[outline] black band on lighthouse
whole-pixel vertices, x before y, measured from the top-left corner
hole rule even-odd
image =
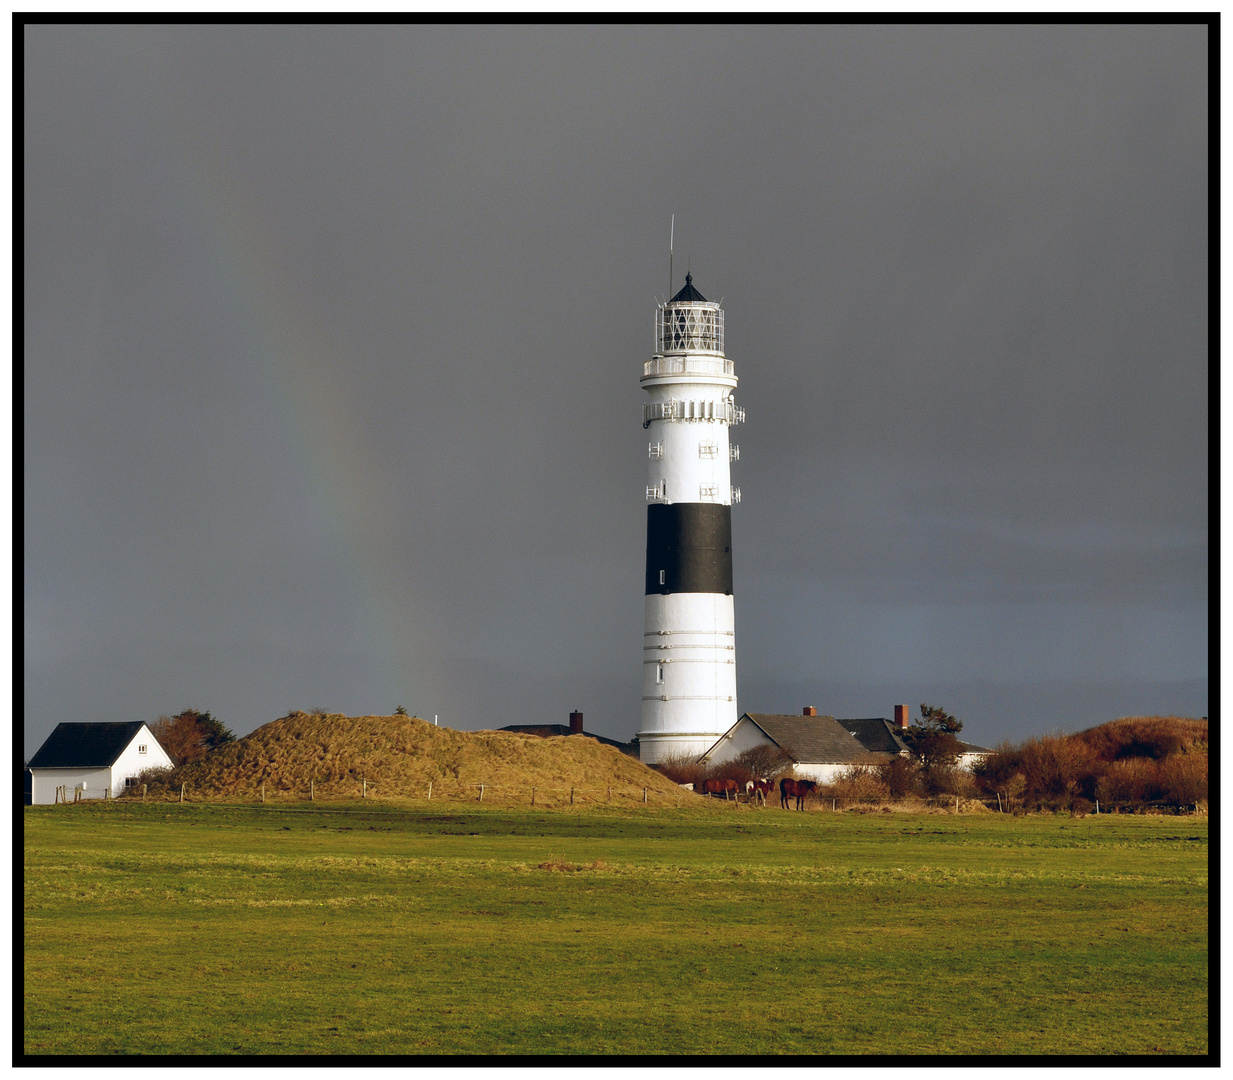
[[[698,593],[733,594],[731,544],[731,509],[729,505],[713,503],[676,503],[648,505],[647,533],[646,594]]]

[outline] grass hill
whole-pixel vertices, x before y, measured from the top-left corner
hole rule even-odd
[[[1091,748],[1101,760],[1108,761],[1142,758],[1160,760],[1178,753],[1207,752],[1208,720],[1166,716],[1121,718],[1080,732],[1073,737]]]
[[[204,760],[184,765],[151,786],[151,792],[177,790],[183,782],[192,798],[254,796],[264,783],[267,799],[284,793],[307,798],[311,781],[319,797],[355,797],[366,780],[370,797],[426,797],[431,782],[433,798],[476,799],[483,783],[485,802],[529,803],[534,786],[536,805],[568,805],[572,787],[579,802],[604,801],[611,786],[613,802],[641,801],[644,787],[650,798],[679,797],[681,790],[675,783],[614,748],[582,735],[542,737],[499,731],[464,732],[432,725],[417,717],[314,715],[298,712],[268,723],[241,739],[218,748]]]
[[[1195,806],[1208,800],[1208,720],[1155,716],[1122,718],[1070,735],[1045,735],[1014,746],[1004,743],[975,770],[975,779],[985,793],[1000,793],[1018,806],[1041,809],[1088,809],[1096,800],[1105,807]]]

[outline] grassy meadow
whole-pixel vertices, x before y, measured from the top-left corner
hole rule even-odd
[[[802,813],[711,804],[692,798],[687,806],[543,808],[367,801],[281,805],[98,803],[24,810],[24,1054],[437,1054],[1200,1055],[1208,1053],[1208,826],[1206,817]]]

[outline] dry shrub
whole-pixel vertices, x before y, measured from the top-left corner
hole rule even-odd
[[[655,766],[656,770],[675,784],[699,784],[708,774],[708,765],[698,762],[696,755],[681,753],[666,754],[659,759]]]
[[[1070,809],[1076,798],[1090,799],[1095,796],[1098,781],[1104,769],[1094,749],[1088,744],[1074,737],[1059,735],[1048,735],[1027,740],[1017,747],[1004,743],[973,771],[972,778],[977,787],[990,795],[1001,795],[1013,805],[1019,802],[1042,809]]]
[[[921,770],[918,762],[913,759],[897,755],[873,767],[879,779],[885,787],[890,798],[899,801],[909,797],[917,796],[922,793]]]
[[[880,777],[876,765],[859,763],[850,765],[837,774],[825,787],[826,797],[838,799],[879,800],[887,797],[889,792],[887,786]]]
[[[1162,798],[1166,801],[1181,806],[1195,804],[1205,801],[1209,798],[1208,777],[1208,754],[1197,751],[1175,755],[1161,763],[1159,778]]]
[[[792,773],[794,760],[791,754],[777,746],[767,744],[753,747],[743,752],[731,761],[731,771],[725,773],[742,784],[750,780],[773,779]]]
[[[1158,768],[1155,762],[1149,759],[1135,758],[1111,762],[1096,785],[1096,797],[1102,802],[1108,804],[1135,804],[1152,801],[1158,789]]]

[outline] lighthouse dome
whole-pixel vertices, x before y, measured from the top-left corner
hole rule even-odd
[[[669,301],[659,306],[656,321],[656,346],[658,355],[701,352],[715,354],[722,357],[724,353],[723,311],[718,303],[710,302],[694,287],[691,273],[687,273],[685,286]]]
[[[691,272],[687,272],[685,286],[672,298],[671,303],[686,302],[694,302],[707,303],[706,298],[692,285],[692,276]]]

